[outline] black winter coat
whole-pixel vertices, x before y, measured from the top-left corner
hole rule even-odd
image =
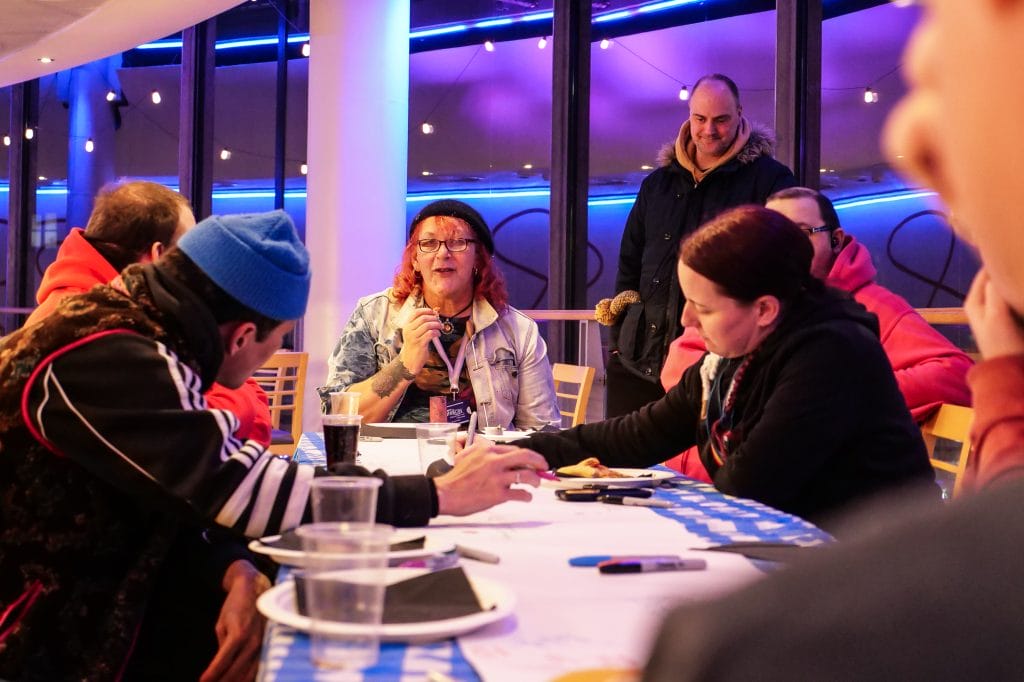
[[[753,129],[747,143],[736,157],[710,172],[700,183],[695,183],[693,175],[680,164],[670,144],[662,154],[663,165],[645,178],[627,220],[621,243],[615,292],[634,290],[640,293],[641,302],[630,306],[611,333],[611,350],[618,350],[622,364],[634,373],[657,383],[668,346],[681,332],[679,321],[683,303],[677,282],[676,259],[681,239],[726,209],[745,204],[763,204],[771,194],[796,184],[796,179],[787,167],[771,157],[772,141],[764,132]]]

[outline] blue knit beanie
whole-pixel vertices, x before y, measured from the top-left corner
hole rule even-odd
[[[177,245],[209,278],[231,296],[250,309],[274,320],[287,321],[302,317],[306,309],[310,285],[309,255],[298,235],[291,219],[283,210],[264,213],[211,216],[201,221],[178,240]]]

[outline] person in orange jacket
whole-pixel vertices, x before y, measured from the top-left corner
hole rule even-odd
[[[103,188],[95,199],[94,207],[85,228],[74,228],[60,246],[55,260],[46,270],[36,295],[38,306],[27,319],[26,326],[37,322],[50,314],[65,297],[87,291],[97,284],[106,284],[118,277],[121,270],[133,263],[153,261],[197,223],[184,196],[159,184],[146,181],[131,181]],[[265,447],[271,443],[271,421],[267,396],[257,382],[250,378],[241,388],[232,390],[215,383],[205,395],[208,403],[213,407],[228,410],[238,418],[239,426],[234,433],[241,440],[255,440]]]

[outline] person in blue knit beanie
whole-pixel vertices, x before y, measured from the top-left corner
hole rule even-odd
[[[310,520],[309,489],[312,478],[330,473],[369,476],[370,472],[351,464],[330,472],[271,455],[261,444],[233,437],[237,420],[230,411],[208,406],[202,394],[215,380],[229,388],[240,384],[269,359],[306,309],[310,285],[310,257],[286,212],[276,211],[261,214],[213,216],[198,223],[156,262],[130,265],[116,281],[67,298],[51,315],[4,338],[0,346],[0,449],[0,519],[12,520],[0,535],[0,679],[251,679],[256,672],[262,623],[257,615],[238,623],[267,584],[237,574],[235,556],[208,550],[208,536],[197,530],[215,524],[227,533],[254,538],[282,532]],[[380,471],[377,521],[403,526],[424,525],[437,513],[468,514],[510,499],[529,500],[529,493],[512,483],[540,484],[535,471],[548,468],[542,456],[520,449],[492,453],[483,443],[442,477],[388,476]],[[235,606],[220,616],[221,603]],[[237,581],[251,587],[239,595]]]

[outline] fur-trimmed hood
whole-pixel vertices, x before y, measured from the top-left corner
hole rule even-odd
[[[774,156],[775,144],[774,132],[768,126],[748,122],[750,129],[750,137],[735,158],[742,164],[748,164],[762,156]],[[668,142],[662,146],[657,155],[657,162],[660,167],[667,166],[676,161],[685,168],[690,165],[677,157],[677,144],[682,147],[685,140],[690,137],[688,119],[682,126],[676,139]]]

